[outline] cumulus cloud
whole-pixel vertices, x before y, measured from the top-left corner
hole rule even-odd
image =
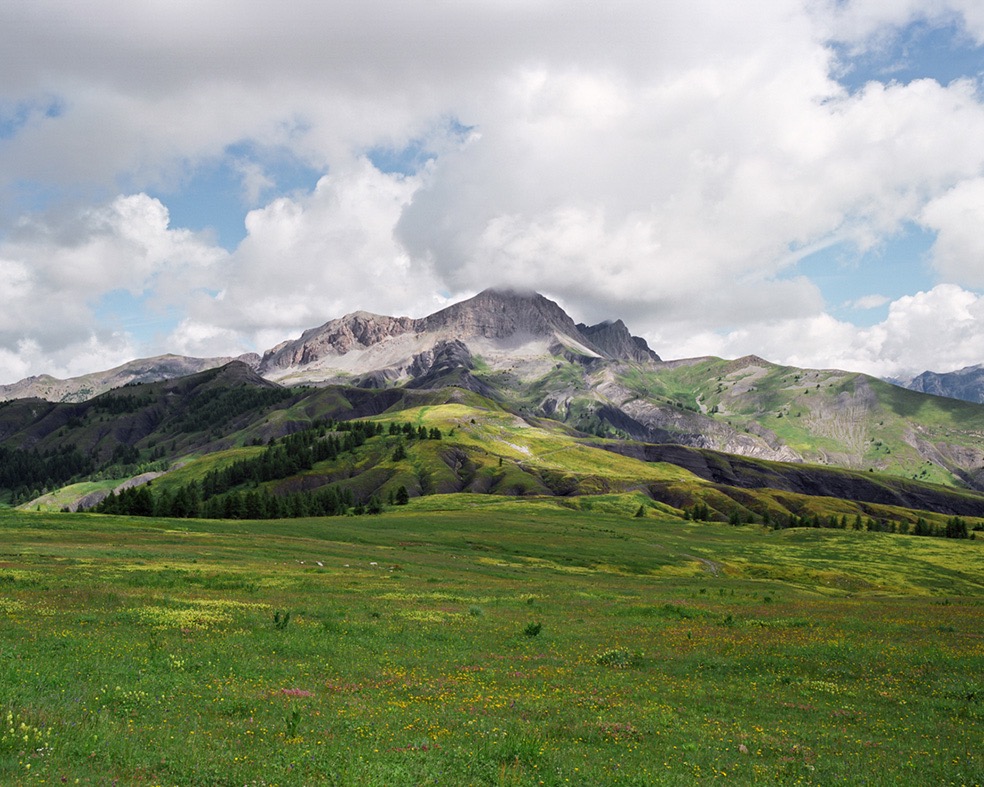
[[[926,204],[919,217],[923,224],[937,232],[937,238],[931,250],[932,264],[946,280],[977,288],[984,288],[984,234],[980,231],[984,224],[984,177],[964,180]]]
[[[185,300],[189,292],[209,281],[209,270],[226,254],[187,230],[170,229],[167,209],[157,200],[140,194],[119,197],[106,204],[56,216],[20,222],[0,244],[0,293],[5,307],[0,311],[0,345],[8,350],[0,359],[8,378],[29,369],[65,375],[87,372],[106,362],[113,365],[132,358],[136,344],[121,326],[99,324],[95,316],[104,295],[122,289],[134,295],[147,295],[148,307],[162,309]]]
[[[439,285],[426,264],[411,259],[393,236],[394,226],[419,183],[414,177],[383,173],[361,158],[349,170],[324,176],[311,194],[280,198],[249,213],[246,219],[247,237],[214,274],[216,295],[202,294],[189,304],[189,318],[198,328],[196,340],[184,346],[219,347],[216,341],[247,337],[251,345],[261,350],[302,330],[356,309],[388,313],[414,310],[424,314],[443,302],[434,295]],[[185,333],[182,341],[189,342],[195,334]],[[211,333],[202,326],[212,326]]]
[[[743,328],[721,336],[705,335],[702,341],[714,346],[714,354],[726,357],[756,354],[781,363],[808,368],[838,368],[887,377],[912,375],[927,370],[950,371],[979,363],[984,354],[984,296],[954,285],[945,284],[891,302],[886,320],[863,330],[825,314]]]
[[[906,335],[918,358],[918,303],[953,307],[958,295],[941,288],[893,302],[888,321],[864,331],[830,317],[817,284],[794,273],[798,250],[845,242],[869,250],[912,221],[938,233],[931,264],[964,298],[983,285],[979,205],[984,204],[984,110],[976,74],[953,82],[872,83],[850,94],[836,81],[838,42],[860,50],[877,47],[912,20],[961,25],[970,37],[984,42],[984,14],[973,0],[725,3],[703,0],[685,4],[630,0],[617,8],[541,0],[523,3],[293,2],[135,4],[114,0],[77,4],[11,0],[0,8],[4,78],[0,93],[0,229],[0,294],[10,306],[0,318],[0,360],[12,374],[66,355],[83,337],[112,354],[132,347],[215,355],[261,348],[353,309],[420,314],[493,284],[527,286],[559,299],[580,320],[623,317],[664,355],[743,352],[872,370],[899,365]],[[166,205],[146,195],[157,188],[180,189],[200,165],[230,155],[248,206],[243,243],[227,252],[200,235],[170,226]],[[179,323],[170,337],[151,346],[97,317],[100,300],[123,289],[158,310],[177,309]],[[236,150],[281,149],[324,175],[312,191],[278,195],[276,172]],[[95,195],[94,207],[33,212],[36,194]],[[384,172],[371,164],[371,150],[416,150],[409,174]],[[975,335],[953,323],[953,363],[977,351]],[[58,320],[39,319],[37,302]]]

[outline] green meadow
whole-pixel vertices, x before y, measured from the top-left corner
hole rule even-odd
[[[0,783],[9,784],[282,785],[644,785],[714,783],[758,784],[977,785],[984,775],[984,543],[880,533],[685,522],[652,509],[637,518],[640,497],[626,495],[529,500],[462,494],[425,497],[377,516],[236,522],[0,511]]]

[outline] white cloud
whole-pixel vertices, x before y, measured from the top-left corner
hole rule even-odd
[[[496,283],[529,286],[559,298],[581,320],[623,317],[665,355],[736,350],[875,366],[901,363],[888,333],[915,325],[915,305],[892,304],[901,316],[861,332],[828,316],[816,284],[789,276],[795,249],[848,240],[870,249],[911,221],[939,232],[932,260],[943,281],[982,288],[981,242],[968,227],[981,225],[984,106],[975,80],[874,85],[850,95],[830,76],[835,57],[830,37],[869,49],[914,19],[961,20],[970,34],[984,41],[984,11],[972,0],[728,3],[704,0],[683,4],[631,0],[618,7],[550,1],[435,4],[328,2],[224,2],[145,4],[103,0],[82,4],[11,0],[0,7],[0,50],[5,53],[0,122],[17,107],[57,105],[57,112],[29,111],[0,138],[0,204],[23,200],[23,183],[58,194],[110,194],[88,209],[0,225],[0,348],[41,365],[83,336],[117,349],[119,330],[99,324],[93,309],[108,292],[123,288],[159,308],[178,307],[181,321],[167,348],[203,354],[257,349],[353,309],[423,314],[452,298]],[[252,211],[242,246],[228,254],[198,235],[170,227],[166,206],[143,193],[154,185],[178,189],[199,164],[251,146],[283,149],[325,174],[313,192],[276,196],[277,173],[239,154],[232,162]],[[399,149],[413,142],[437,157],[412,177],[381,173],[362,156],[376,146]],[[956,331],[954,359],[976,347],[973,333]],[[799,356],[783,336],[794,329],[804,343]],[[37,352],[16,349],[23,341],[36,342]],[[58,320],[41,320],[37,303]]]
[[[946,280],[977,288],[984,288],[984,182],[984,177],[963,181],[925,205],[920,216],[921,223],[937,232],[937,237],[931,251],[933,265]]]
[[[108,361],[112,366],[133,357],[137,345],[120,326],[100,325],[95,314],[105,294],[124,289],[135,295],[149,294],[149,308],[161,308],[176,302],[183,303],[189,293],[209,280],[210,270],[225,254],[189,231],[169,229],[167,209],[158,201],[141,194],[118,197],[110,203],[61,215],[21,222],[0,245],[0,292],[5,307],[0,311],[0,346],[15,350],[24,363],[5,362],[12,375],[25,368],[57,374],[80,374]]]
[[[848,302],[845,305],[850,308],[862,310],[869,310],[881,307],[889,303],[891,298],[878,294],[871,294]]]
[[[984,356],[984,297],[954,285],[939,285],[931,290],[900,298],[890,304],[888,318],[874,326],[862,329],[824,314],[775,322],[738,330],[723,336],[707,336],[703,339],[715,345],[714,354],[729,358],[747,354],[757,354],[775,362],[809,368],[838,368],[889,377],[918,373],[927,370],[948,371],[979,363]]]
[[[393,228],[419,182],[412,177],[384,174],[362,159],[347,170],[322,177],[312,194],[279,198],[262,208],[250,212],[246,219],[247,237],[213,274],[218,297],[202,295],[192,300],[188,310],[195,334],[182,333],[183,346],[195,346],[201,351],[230,352],[233,336],[262,351],[273,336],[277,341],[358,308],[385,313],[428,312],[439,303],[434,294],[439,286],[425,263],[412,260],[394,238]]]
[[[261,195],[276,186],[275,181],[266,173],[261,165],[255,162],[247,160],[240,160],[235,162],[235,167],[240,175],[242,183],[243,197],[247,204],[254,206],[259,203]]]
[[[916,19],[937,25],[951,23],[962,23],[965,30],[979,44],[984,43],[984,8],[978,0],[849,0],[845,2],[829,0],[820,5],[823,23],[829,25],[830,34],[840,40],[876,46]]]

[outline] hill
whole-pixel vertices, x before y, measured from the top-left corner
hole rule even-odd
[[[14,383],[0,386],[0,401],[28,398],[42,399],[53,402],[83,402],[112,389],[135,383],[153,382],[181,377],[201,371],[216,368],[234,360],[239,360],[255,367],[261,359],[256,354],[247,354],[235,359],[229,357],[207,358],[195,358],[169,354],[155,357],[134,360],[112,369],[67,379],[58,379],[48,375],[33,376]]]
[[[0,406],[0,434],[7,445],[21,440],[18,456],[38,456],[34,475],[10,485],[16,503],[27,500],[26,507],[73,508],[101,505],[104,511],[226,518],[297,516],[361,511],[419,497],[464,493],[513,497],[555,497],[577,510],[608,494],[636,494],[640,509],[679,518],[766,523],[776,527],[809,526],[946,534],[950,519],[961,517],[966,535],[983,522],[984,494],[889,476],[802,463],[779,463],[675,445],[595,438],[552,419],[524,417],[499,402],[465,389],[365,389],[345,387],[286,389],[263,379],[241,363],[178,380],[119,389],[85,403],[69,405],[20,401]],[[18,432],[8,429],[31,406],[36,416]],[[113,506],[104,500],[114,489]],[[116,484],[92,483],[116,478]]]

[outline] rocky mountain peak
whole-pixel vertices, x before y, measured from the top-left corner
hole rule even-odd
[[[559,305],[537,293],[503,289],[487,289],[470,299],[457,303],[423,319],[423,329],[433,331],[449,330],[462,335],[470,335],[493,339],[502,339],[518,334],[537,336],[549,336],[555,333],[565,335],[576,341],[583,341],[573,321]]]
[[[528,377],[546,373],[560,356],[581,361],[610,360],[644,363],[660,360],[643,339],[631,335],[621,319],[593,326],[577,325],[559,304],[533,291],[492,288],[423,318],[392,317],[359,310],[305,331],[298,338],[282,342],[259,356],[254,353],[236,358],[265,378],[287,382],[372,382],[384,386],[417,379],[447,379],[448,369],[456,364],[468,373],[466,358],[479,357],[491,367]],[[121,385],[172,379],[226,364],[233,358],[198,359],[169,355],[132,361],[118,368],[64,381],[43,375],[0,387],[0,400],[34,396],[53,401],[82,401]],[[433,375],[418,368],[424,360],[438,368]]]
[[[613,358],[623,360],[629,360],[641,363],[661,360],[657,354],[650,349],[645,339],[631,335],[624,323],[620,320],[607,321],[591,326],[582,323],[577,325],[578,331],[592,343]]]
[[[265,353],[260,365],[261,374],[273,370],[307,365],[327,355],[343,355],[355,349],[370,347],[390,337],[413,331],[416,321],[406,317],[390,317],[363,311],[358,311],[330,321],[317,328],[307,330],[296,340],[283,342]]]

